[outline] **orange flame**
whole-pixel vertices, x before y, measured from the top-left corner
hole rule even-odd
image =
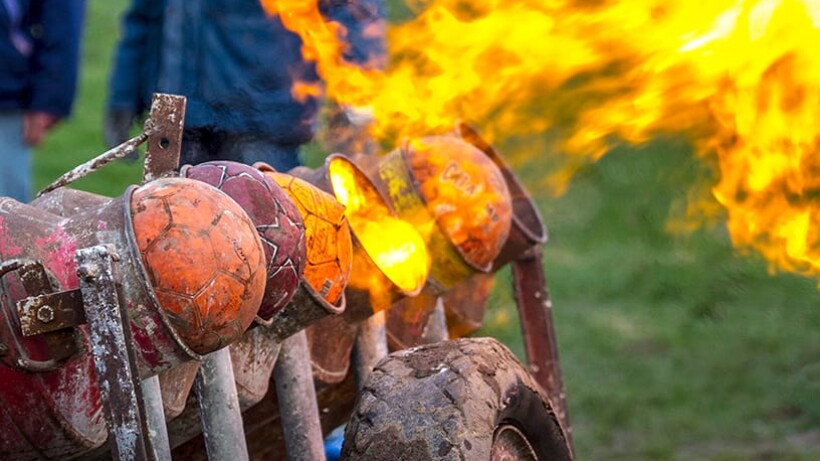
[[[268,12],[280,14],[283,24],[303,37],[305,58],[315,60],[329,96],[342,104],[371,107],[375,120],[372,133],[380,138],[415,137],[448,129],[457,118],[474,121],[491,140],[550,131],[558,134],[560,151],[595,160],[609,151],[614,138],[639,144],[662,132],[688,134],[702,155],[716,155],[722,178],[711,192],[726,209],[732,240],[737,246],[755,248],[777,267],[816,277],[820,275],[820,100],[820,0],[714,0],[710,2],[541,0],[506,2],[499,0],[429,0],[414,19],[391,28],[387,36],[391,61],[385,72],[353,66],[342,59],[344,29],[323,21],[315,2],[287,0],[261,0]]]

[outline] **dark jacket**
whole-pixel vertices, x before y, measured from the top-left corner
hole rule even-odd
[[[45,112],[61,117],[67,116],[70,112],[76,91],[79,57],[79,48],[84,12],[84,0],[0,0],[0,110],[29,110]]]
[[[293,81],[318,82],[315,66],[301,58],[301,38],[284,28],[279,19],[266,16],[257,0],[134,0],[124,22],[123,37],[118,50],[110,83],[109,108],[141,113],[148,109],[152,92],[159,91],[185,95],[188,99],[185,128],[209,127],[232,132],[262,134],[282,144],[298,144],[310,141],[319,103],[314,96],[301,103],[290,94]],[[364,26],[384,18],[383,0],[318,0],[325,16],[338,21],[348,29],[350,46],[349,59],[360,63],[384,52],[382,39],[364,38]]]

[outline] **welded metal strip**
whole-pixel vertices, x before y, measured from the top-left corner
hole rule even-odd
[[[528,358],[530,372],[546,392],[571,441],[571,430],[563,380],[559,361],[557,341],[552,314],[552,305],[547,288],[547,284],[543,269],[543,258],[540,246],[535,246],[512,263],[512,282],[522,330],[525,349]]]
[[[84,306],[89,327],[91,347],[108,428],[112,459],[121,461],[132,460],[149,460],[148,449],[150,442],[147,438],[148,431],[145,425],[141,383],[138,376],[135,353],[131,347],[130,329],[125,311],[120,304],[120,296],[117,290],[114,261],[117,257],[113,249],[102,245],[77,250],[76,257],[78,265],[77,269]]]
[[[178,169],[181,149],[184,121],[186,109],[186,100],[184,96],[156,93],[153,97],[149,119],[146,122],[145,132],[150,132],[148,139],[143,177],[143,183],[160,178],[174,175]]]
[[[305,331],[301,330],[284,341],[274,371],[274,378],[279,406],[281,425],[284,433],[287,461],[322,461],[326,459],[323,445],[323,441],[315,389],[310,364],[310,358]]]
[[[215,461],[225,460],[238,461],[247,461],[249,458],[229,349],[223,348],[206,356],[199,369],[194,384],[194,388],[199,405],[205,444],[209,459]]]

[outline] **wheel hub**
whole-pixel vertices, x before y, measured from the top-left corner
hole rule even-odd
[[[515,426],[508,424],[497,426],[493,439],[490,461],[538,461],[537,455],[529,442],[522,432],[518,430]]]

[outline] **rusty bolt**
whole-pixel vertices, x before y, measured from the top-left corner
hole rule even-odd
[[[90,264],[81,265],[77,270],[78,275],[83,279],[87,281],[92,281],[97,277],[99,273],[99,269],[96,265]]]
[[[47,305],[42,305],[37,311],[37,319],[44,323],[48,323],[54,320],[55,316],[55,311],[51,306]]]

